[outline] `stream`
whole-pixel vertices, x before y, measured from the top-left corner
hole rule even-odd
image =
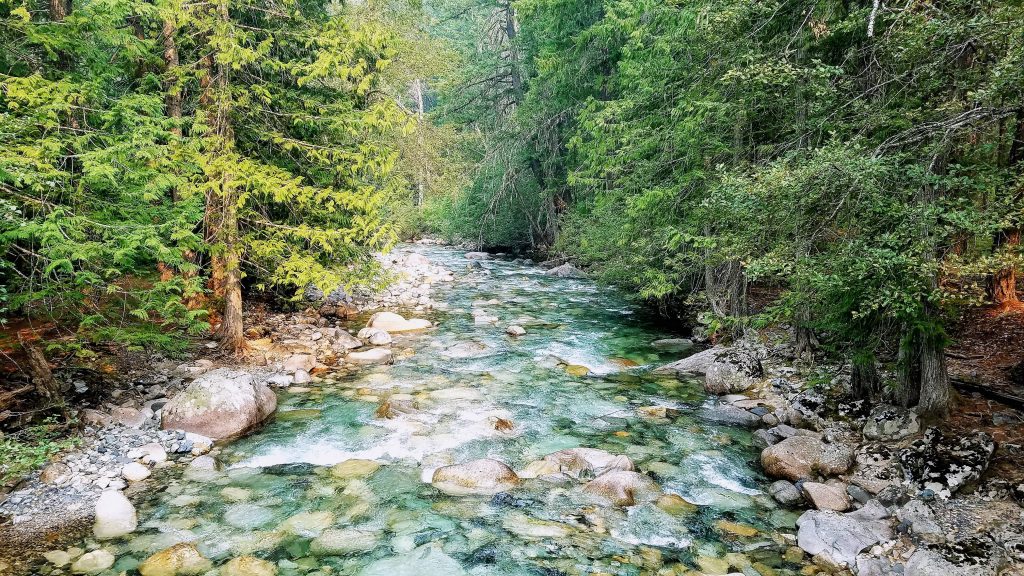
[[[650,374],[651,367],[680,358],[679,352],[661,352],[650,343],[673,336],[658,330],[619,294],[586,280],[549,277],[535,265],[493,258],[473,269],[461,251],[431,246],[406,247],[455,272],[454,282],[434,285],[433,298],[445,306],[426,315],[436,326],[425,332],[394,336],[395,364],[326,376],[305,387],[280,390],[277,417],[256,433],[223,447],[217,457],[223,467],[217,471],[175,467],[156,471],[153,489],[138,506],[139,529],[131,535],[108,542],[82,541],[81,548],[106,547],[118,560],[103,576],[132,575],[147,556],[180,542],[192,542],[217,567],[237,556],[250,555],[272,561],[282,576],[539,575],[737,573],[762,576],[798,574],[803,561],[785,553],[792,545],[796,512],[780,508],[765,492],[768,483],[756,465],[758,453],[747,430],[715,423],[702,417],[712,401],[698,382]],[[481,458],[499,459],[518,471],[549,453],[580,446],[626,456],[674,498],[619,508],[594,501],[582,488],[584,481],[524,480],[517,489],[495,495],[448,496],[429,483],[434,468]],[[522,325],[528,333],[518,338],[504,333],[508,324]],[[386,399],[395,410],[389,419],[375,414]],[[38,574],[67,574],[66,570],[40,564]]]

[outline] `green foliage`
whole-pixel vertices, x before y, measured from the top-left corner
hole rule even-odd
[[[0,485],[20,478],[30,471],[43,465],[60,452],[78,445],[82,439],[76,436],[66,436],[66,427],[58,425],[54,419],[50,418],[36,425],[25,428],[14,434],[0,435],[0,452],[5,456],[0,462]]]

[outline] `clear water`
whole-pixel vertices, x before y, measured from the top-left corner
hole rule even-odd
[[[191,541],[218,566],[237,556],[249,554],[276,562],[281,575],[385,575],[656,574],[682,574],[701,565],[708,573],[738,572],[754,574],[795,574],[801,567],[782,560],[795,515],[777,507],[763,491],[766,483],[753,463],[758,454],[747,431],[703,421],[697,413],[708,400],[698,383],[649,375],[649,368],[676,357],[657,353],[650,342],[672,336],[647,327],[620,295],[587,281],[546,277],[536,266],[493,260],[472,271],[460,252],[436,247],[409,247],[455,272],[455,282],[435,285],[433,297],[449,309],[429,315],[437,327],[425,333],[395,338],[396,363],[326,379],[305,392],[280,392],[278,418],[259,432],[223,448],[218,457],[225,469],[217,473],[157,472],[165,488],[139,507],[140,529],[126,538],[101,544],[118,557],[110,576],[128,571],[149,555],[178,542]],[[533,479],[507,496],[446,496],[424,481],[437,466],[483,457],[500,459],[518,470],[549,452],[582,445],[627,455],[669,491],[698,506],[674,515],[649,504],[624,509],[588,501],[579,484],[555,484]],[[341,555],[319,555],[311,540],[323,526],[357,529],[347,539],[355,550]],[[374,460],[384,465],[367,478],[335,479],[328,467],[353,458]],[[390,419],[375,418],[378,402],[395,394],[411,395],[418,411]],[[666,419],[643,417],[636,408],[655,404],[676,407],[680,415]],[[288,519],[312,511],[322,525],[288,530]],[[755,528],[756,534],[737,535],[722,527],[722,519]],[[475,325],[474,307],[500,319],[496,324]],[[529,334],[516,340],[503,332],[512,322],[525,326]],[[512,431],[495,430],[498,417],[515,423]],[[587,366],[589,375],[573,376],[566,365]],[[63,573],[47,566],[40,572]]]

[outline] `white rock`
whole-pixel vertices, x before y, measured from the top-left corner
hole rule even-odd
[[[511,325],[506,328],[506,333],[512,336],[517,337],[527,334],[526,329],[518,325]]]
[[[392,353],[389,349],[383,348],[373,348],[369,350],[349,353],[346,358],[349,362],[357,364],[379,364],[390,363],[392,360]]]
[[[72,572],[78,574],[98,574],[110,568],[114,564],[115,558],[109,551],[103,549],[100,549],[87,553],[78,558],[71,566]]]
[[[132,532],[137,528],[138,522],[135,508],[127,498],[119,491],[109,490],[102,493],[95,505],[95,522],[93,528],[94,536],[100,540],[116,538]]]
[[[142,464],[135,462],[127,464],[122,468],[121,475],[123,478],[131,482],[135,482],[143,480],[150,476],[151,473],[148,467]]]

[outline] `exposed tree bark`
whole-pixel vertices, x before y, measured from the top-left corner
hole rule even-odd
[[[49,16],[51,21],[58,22],[63,21],[71,12],[72,7],[71,0],[49,0]]]
[[[19,332],[18,337],[27,359],[27,370],[36,394],[51,406],[58,406],[66,416],[67,408],[58,383],[54,377],[47,359],[39,346],[34,341],[24,338]]]
[[[896,403],[908,408],[917,405],[920,397],[920,351],[916,336],[912,336],[909,340],[902,343],[899,349],[897,361],[898,371],[897,379],[898,385],[894,399]]]
[[[918,405],[918,412],[924,416],[944,417],[948,415],[952,395],[945,357],[945,335],[941,328],[940,312],[931,300],[927,299],[923,304],[925,312],[930,321],[926,324],[925,331],[919,338],[920,390]],[[925,230],[927,246],[926,259],[934,261],[938,259],[939,241],[934,230]],[[932,161],[928,171],[938,174],[945,173],[946,155],[944,150],[939,150]],[[940,193],[935,185],[924,185],[921,194],[921,203],[928,204],[936,202]],[[928,279],[929,292],[936,292],[940,286],[937,269]]]
[[[168,117],[176,124],[171,130],[176,136],[182,136],[180,121],[182,117],[182,102],[181,89],[177,77],[179,65],[179,56],[175,37],[177,30],[175,22],[170,19],[165,19],[162,24],[161,38],[163,46],[163,55],[165,66],[164,88],[165,92],[165,107]]]
[[[217,179],[216,185],[210,187],[211,191],[208,195],[205,218],[207,225],[207,236],[214,240],[214,248],[212,256],[211,287],[214,294],[222,303],[222,318],[216,336],[220,341],[221,349],[234,353],[241,352],[245,346],[242,307],[239,224],[237,215],[238,205],[237,187],[226,163],[213,159],[220,166],[212,177]],[[215,73],[212,83],[204,96],[205,103],[210,109],[210,130],[214,140],[213,156],[229,155],[233,147],[233,131],[230,118],[231,106],[229,67],[226,63],[211,57],[207,63]],[[225,0],[221,0],[218,5],[218,17],[226,24],[229,19],[228,7]]]
[[[1016,267],[1011,263],[992,274],[990,282],[990,296],[993,303],[1003,305],[1018,302],[1019,300],[1016,287],[1017,283]],[[1019,250],[1021,231],[1018,227],[1001,231],[996,235],[995,250],[1004,250],[1008,252]]]
[[[855,397],[861,399],[870,400],[874,398],[880,390],[880,377],[877,369],[874,355],[870,353],[856,353],[852,356],[851,365],[851,388]]]
[[[746,289],[746,280],[740,261],[731,260],[717,265],[709,263],[704,265],[705,277],[705,290],[711,310],[716,316],[732,319],[731,335],[737,339],[743,336],[745,328],[743,320],[747,314]]]
[[[814,352],[818,347],[819,343],[813,329],[810,325],[810,310],[805,306],[801,306],[796,313],[793,326],[795,345],[795,354],[798,359],[802,359],[806,355],[808,360],[812,360]]]

